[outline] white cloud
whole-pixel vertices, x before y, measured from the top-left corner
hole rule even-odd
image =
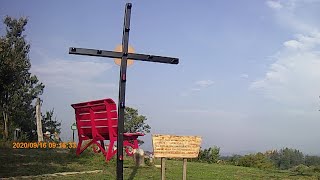
[[[313,52],[298,52],[294,54],[283,53],[279,56],[277,61],[270,66],[269,70],[266,74],[264,78],[254,82],[250,86],[255,89],[260,89],[268,97],[283,103],[293,104],[291,103],[304,105],[309,103],[314,102],[320,93],[320,84],[316,82],[320,82],[320,54]]]
[[[188,116],[192,114],[196,116],[200,116],[202,117],[204,116],[208,118],[222,119],[233,120],[238,120],[238,121],[247,117],[247,114],[241,113],[240,112],[228,111],[220,109],[201,109],[192,108],[188,109],[179,109],[175,111],[176,113],[187,114],[188,114]]]
[[[318,18],[320,15],[320,11],[316,8],[315,7],[319,6],[320,1],[318,0],[293,0],[273,1],[270,0],[266,1],[267,6],[268,6],[273,9],[276,10],[274,14],[279,25],[289,28],[291,30],[295,30],[299,32],[304,34],[306,32],[310,33],[319,31],[320,22],[319,22]]]
[[[320,94],[320,71],[320,34],[319,30],[320,26],[316,17],[317,12],[308,12],[315,4],[312,3],[320,3],[320,1],[307,0],[303,1],[298,1],[291,0],[287,1],[283,1],[282,8],[283,10],[275,12],[277,21],[291,30],[299,33],[293,37],[294,38],[283,43],[283,48],[274,56],[275,62],[271,64],[264,77],[253,82],[250,87],[251,88],[263,93],[267,97],[284,104],[288,107],[294,107],[305,110],[312,108],[318,103],[318,97]]]
[[[312,105],[318,101],[317,97],[320,95],[320,73],[320,32],[310,31],[305,29],[304,33],[296,35],[295,39],[289,40],[283,43],[284,47],[275,56],[276,61],[270,65],[268,72],[266,72],[265,77],[256,81],[251,84],[251,89],[261,90],[265,96],[273,99],[279,102],[285,103],[291,106],[308,106]],[[302,24],[301,22],[296,24]]]
[[[201,88],[191,88],[191,91],[201,91]]]
[[[198,92],[202,90],[211,86],[214,82],[211,80],[201,80],[194,82],[193,87],[188,89],[188,90],[181,93],[180,95],[182,96],[186,96],[190,95],[195,92]]]
[[[205,88],[211,86],[214,82],[210,80],[202,80],[195,82],[196,85],[202,88]]]
[[[291,40],[284,42],[284,46],[289,49],[293,49],[298,50],[296,49],[305,50],[312,49],[316,47],[316,46],[320,44],[320,33],[313,33],[312,35],[308,35],[308,36],[300,34],[295,36],[298,38],[295,40]]]
[[[302,44],[296,40],[290,40],[285,42],[284,41],[284,46],[288,48],[290,48],[297,49],[302,48]]]
[[[270,0],[266,1],[266,3],[270,8],[277,9],[281,9],[283,7],[281,3],[279,1],[275,1]]]
[[[46,61],[41,64],[34,64],[32,67],[32,72],[40,77],[40,81],[43,81],[46,86],[53,87],[68,89],[80,90],[84,88],[96,87],[97,88],[115,88],[115,85],[111,83],[107,83],[96,80],[105,72],[111,68],[110,64],[98,61],[93,60],[87,61],[72,61],[57,59],[53,59],[50,61]]]
[[[240,76],[241,78],[245,78],[245,79],[249,78],[249,75],[247,74],[241,74]]]
[[[190,92],[183,92],[179,94],[181,95],[179,96],[181,96],[185,97],[190,95]]]
[[[179,109],[181,110],[176,110],[176,112],[181,113],[206,113],[211,112],[209,110],[201,109]]]

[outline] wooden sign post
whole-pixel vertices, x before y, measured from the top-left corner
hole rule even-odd
[[[166,161],[165,157],[161,157],[161,180],[165,180],[165,159]]]
[[[183,158],[183,172],[182,174],[183,180],[186,180],[186,174],[187,158],[197,158],[199,153],[201,141],[201,137],[197,136],[184,136],[166,135],[162,135],[156,134],[158,135],[152,135],[152,140],[154,156],[155,157],[161,158],[161,180],[165,180],[165,158]]]
[[[183,180],[186,180],[186,172],[187,160],[185,157],[183,160]]]

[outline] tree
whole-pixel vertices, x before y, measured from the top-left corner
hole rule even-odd
[[[304,157],[303,153],[296,149],[285,148],[278,151],[274,151],[273,153],[269,155],[269,157],[274,163],[277,167],[277,168],[284,169],[288,169],[298,165],[304,163]]]
[[[211,147],[207,149],[200,149],[198,157],[198,161],[202,162],[215,163],[217,162],[220,156],[220,148],[216,146],[212,147]]]
[[[320,166],[320,158],[319,156],[315,156],[307,155],[305,157],[305,165],[310,166]]]
[[[138,114],[138,110],[133,108],[127,107],[125,108],[124,123],[124,128],[125,132],[133,133],[138,132],[145,133],[150,133],[150,131],[151,127],[147,124],[144,122],[148,119],[145,116],[141,115]],[[139,140],[139,144],[143,144],[143,140]]]
[[[38,82],[37,77],[29,72],[31,65],[28,54],[31,46],[26,42],[25,38],[26,36],[22,34],[25,29],[27,22],[26,18],[15,19],[7,16],[4,20],[4,24],[6,25],[6,35],[0,38],[0,98],[1,108],[0,106],[1,115],[0,115],[3,120],[3,138],[8,140],[9,134],[9,128],[21,127],[22,130],[32,136],[32,131],[35,127],[34,109],[32,102],[37,96],[43,94],[44,85]]]
[[[44,132],[48,131],[52,134],[57,133],[59,134],[61,131],[60,132],[61,126],[61,122],[58,122],[57,118],[55,117],[54,116],[54,109],[53,109],[49,111],[46,111],[45,115],[42,115],[42,131]]]
[[[209,150],[209,155],[210,155],[208,159],[209,159],[209,163],[216,163],[218,160],[220,156],[220,148],[216,146],[212,147],[210,147]]]

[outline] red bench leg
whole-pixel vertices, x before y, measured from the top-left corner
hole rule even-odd
[[[79,140],[79,142],[77,148],[76,154],[79,155],[88,147],[93,143],[93,140],[92,140],[82,148],[81,147],[83,140]]]
[[[102,140],[100,140],[100,143],[103,149],[104,151],[105,149],[104,141]]]
[[[76,155],[78,156],[82,153],[80,151],[82,143],[82,140],[79,140],[76,151]]]
[[[111,138],[110,141],[107,152],[106,159],[107,162],[112,159],[112,157],[116,154],[116,150],[113,150],[115,139],[113,138]]]
[[[100,153],[102,150],[103,155],[105,152],[105,148],[103,140],[100,140],[100,144],[96,142],[94,142],[95,145],[96,143],[98,147],[93,147],[95,146],[92,147],[95,154],[96,153]]]
[[[126,146],[125,150],[127,155],[129,156],[133,156],[133,151],[134,149],[138,149],[139,147],[139,146],[138,142],[137,137],[131,137],[133,138],[124,141],[124,146]],[[131,146],[132,150],[131,152],[129,148],[130,148]]]
[[[134,149],[138,149],[139,148],[138,139],[137,138],[133,140],[134,142],[133,147]]]

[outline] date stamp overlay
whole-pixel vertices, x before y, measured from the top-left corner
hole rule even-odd
[[[12,148],[15,149],[36,149],[40,148],[47,149],[68,149],[77,148],[77,146],[76,142],[13,142],[12,144]]]

